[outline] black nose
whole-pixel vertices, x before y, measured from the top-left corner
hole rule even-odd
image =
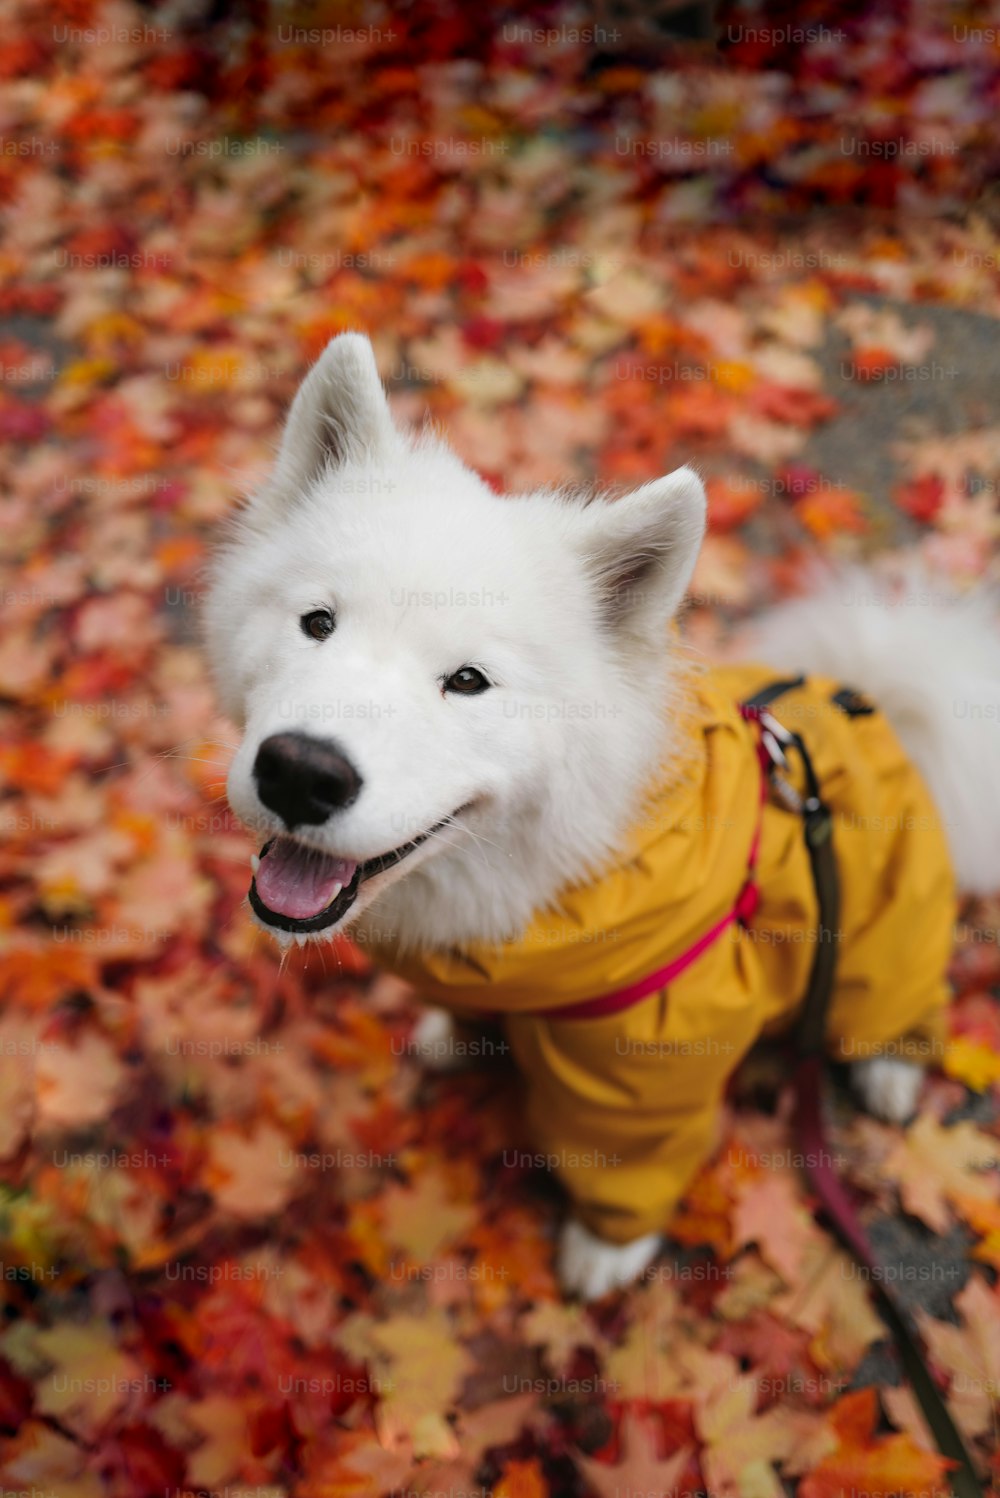
[[[259,798],[267,807],[281,816],[290,831],[300,825],[313,825],[325,822],[333,812],[346,808],[357,798],[363,783],[361,777],[347,758],[333,745],[299,733],[283,733],[269,736],[259,747],[253,770]]]

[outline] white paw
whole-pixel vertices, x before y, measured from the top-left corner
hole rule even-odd
[[[451,1015],[441,1009],[430,1009],[421,1016],[415,1026],[407,1048],[408,1054],[413,1056],[428,1070],[438,1073],[447,1073],[463,1069],[469,1064],[462,1048],[456,1045],[457,1031]]]
[[[597,1299],[614,1289],[627,1285],[642,1273],[659,1252],[662,1243],[658,1234],[650,1234],[623,1245],[608,1242],[596,1236],[576,1220],[570,1220],[563,1227],[560,1238],[557,1267],[560,1284],[565,1294],[577,1294],[588,1300]]]
[[[853,1063],[851,1069],[851,1080],[867,1111],[877,1117],[891,1123],[904,1123],[915,1111],[925,1072],[921,1066],[899,1058],[889,1057],[877,1057]]]

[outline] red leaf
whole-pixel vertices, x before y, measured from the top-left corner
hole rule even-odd
[[[49,430],[51,423],[49,415],[41,406],[23,404],[10,401],[0,409],[0,441],[33,442],[40,440]]]
[[[120,1479],[127,1479],[130,1491],[136,1493],[167,1492],[180,1489],[185,1484],[186,1464],[184,1456],[168,1444],[156,1429],[145,1425],[134,1425],[114,1433],[109,1442],[113,1455],[112,1461]]]
[[[859,381],[866,382],[876,381],[882,378],[888,370],[898,368],[900,362],[890,351],[880,348],[862,348],[855,351],[852,360],[854,374]]]
[[[922,523],[928,523],[932,521],[940,508],[944,498],[944,481],[936,474],[927,474],[896,487],[894,491],[895,502],[901,509]]]
[[[474,317],[462,327],[462,337],[469,346],[481,350],[493,349],[503,340],[506,330],[503,324],[493,319],[485,317]]]
[[[33,1391],[31,1383],[16,1372],[5,1359],[0,1358],[0,1432],[6,1435],[15,1435],[31,1413],[33,1402]]]
[[[305,1441],[296,1428],[293,1414],[287,1399],[279,1408],[266,1408],[257,1412],[251,1421],[251,1451],[254,1456],[261,1458],[278,1448],[282,1460],[292,1466],[297,1465],[300,1451]]]

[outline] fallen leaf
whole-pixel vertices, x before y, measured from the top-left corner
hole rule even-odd
[[[623,1498],[624,1494],[657,1494],[659,1498],[671,1498],[682,1490],[679,1486],[692,1454],[690,1448],[682,1447],[663,1459],[658,1453],[658,1432],[655,1417],[628,1405],[622,1419],[623,1459],[611,1466],[577,1452],[575,1462],[586,1478],[589,1485],[601,1498]]]
[[[837,1448],[800,1481],[798,1492],[801,1498],[844,1498],[862,1491],[885,1494],[934,1494],[947,1488],[947,1462],[945,1458],[922,1449],[906,1433],[878,1437],[873,1435],[878,1409],[875,1389],[867,1388],[844,1395],[830,1414],[830,1424],[838,1440]]]
[[[992,1435],[995,1429],[997,1408],[1000,1404],[1000,1298],[979,1275],[973,1275],[953,1303],[963,1322],[961,1328],[920,1313],[920,1326],[933,1361],[950,1374],[948,1402],[960,1427],[970,1437]]]
[[[884,1174],[898,1185],[903,1208],[938,1233],[947,1232],[953,1220],[949,1204],[958,1197],[967,1196],[993,1202],[1000,1197],[1000,1175],[986,1172],[1000,1161],[1000,1146],[966,1119],[946,1128],[928,1115],[922,1115],[914,1121],[883,1165]]]

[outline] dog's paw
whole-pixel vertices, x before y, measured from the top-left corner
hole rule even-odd
[[[661,1246],[660,1235],[650,1234],[623,1245],[611,1243],[594,1235],[578,1221],[570,1220],[563,1227],[560,1238],[557,1269],[561,1287],[566,1294],[576,1294],[587,1300],[597,1299],[615,1289],[625,1286],[639,1276],[656,1256]]]
[[[916,1064],[896,1057],[877,1057],[854,1063],[851,1068],[851,1082],[861,1099],[866,1111],[887,1122],[901,1124],[911,1117],[915,1111],[924,1076],[924,1069]]]
[[[457,1032],[453,1018],[443,1010],[430,1008],[416,1023],[407,1050],[427,1069],[436,1073],[448,1073],[464,1069],[469,1062],[456,1044]]]

